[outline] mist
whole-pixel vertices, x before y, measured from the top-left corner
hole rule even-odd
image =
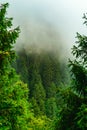
[[[22,46],[27,52],[30,51],[39,52],[43,50],[48,51],[46,50],[50,51],[54,51],[58,53],[62,48],[62,44],[63,42],[61,37],[58,31],[50,24],[45,21],[44,23],[42,22],[30,21],[28,24],[27,22],[25,26],[24,24],[20,37],[21,39],[18,40],[16,46],[15,45],[16,49],[17,50],[22,49]]]
[[[8,16],[13,17],[13,23],[14,27],[18,26],[19,24],[21,31],[20,36],[15,47],[16,50],[18,51],[23,48],[28,52],[28,51],[32,52],[34,51],[39,52],[43,50],[50,50],[56,52],[56,54],[60,55],[61,58],[65,58],[66,59],[70,57],[71,53],[71,49],[76,40],[75,38],[76,34],[77,31],[82,34],[86,34],[86,30],[84,26],[83,27],[83,23],[82,16],[84,15],[82,14],[87,12],[87,1],[85,0],[76,0],[78,1],[72,0],[34,0],[30,1],[24,0],[19,1],[15,0],[16,1],[10,0],[8,0],[8,1],[10,5],[8,11]],[[1,0],[2,4],[4,2],[8,2],[5,0]]]

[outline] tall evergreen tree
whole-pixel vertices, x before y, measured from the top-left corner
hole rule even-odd
[[[80,35],[78,32],[77,34],[77,38],[76,45],[74,45],[72,49],[72,54],[76,57],[74,58],[76,59],[71,61],[70,59],[69,66],[71,70],[72,83],[70,88],[67,89],[68,91],[65,90],[66,96],[64,98],[66,99],[64,99],[66,103],[64,108],[61,110],[57,127],[57,130],[64,130],[62,129],[69,130],[86,130],[87,128],[87,36],[83,35]],[[87,18],[85,14],[84,16],[85,22],[84,22],[87,26]],[[64,94],[63,95],[64,97]]]
[[[19,35],[20,31],[19,27],[15,28],[16,29],[11,29],[12,25],[12,18],[7,18],[6,11],[7,8],[9,4],[7,3],[5,4],[1,4],[0,7],[0,130],[27,130],[28,128],[28,121],[27,123],[29,116],[29,106],[27,101],[28,97],[28,90],[26,84],[25,84],[20,80],[18,75],[17,75],[15,71],[11,66],[11,64],[13,60],[15,57],[15,51],[13,50],[13,46],[16,41],[16,40]]]
[[[46,95],[45,90],[42,84],[41,78],[37,71],[34,71],[32,77],[33,75],[32,79],[33,78],[32,82],[31,86],[32,84],[31,89],[30,93],[31,92],[30,96],[31,100],[33,97],[33,101],[35,100],[36,103],[34,104],[32,101],[32,103],[35,115],[38,115],[45,114],[45,101]],[[35,108],[35,104],[37,105],[37,109]]]
[[[76,115],[76,120],[78,128],[78,129],[85,130],[87,129],[87,110],[86,112],[87,108],[87,36],[79,34],[78,32],[77,34],[77,38],[78,40],[76,42],[77,45],[74,45],[72,49],[72,54],[75,56],[75,60],[74,61],[70,61],[70,65],[73,79],[73,84],[72,86],[74,90],[77,94],[82,100],[82,102],[79,108],[78,107],[77,117]],[[85,20],[84,25],[85,23],[87,27],[87,18],[85,14],[84,13],[84,17],[83,17]]]
[[[21,50],[18,52],[17,53],[16,61],[12,63],[14,64],[13,65],[17,72],[20,76],[22,81],[28,84],[29,84],[28,77],[28,69],[27,56],[25,49],[22,49],[22,52]]]

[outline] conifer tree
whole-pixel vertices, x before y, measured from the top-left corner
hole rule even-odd
[[[87,120],[87,36],[79,34],[78,32],[77,34],[77,38],[78,40],[76,41],[76,45],[74,45],[72,49],[72,53],[75,57],[75,60],[74,61],[70,61],[71,72],[72,74],[73,83],[72,87],[77,95],[79,95],[77,96],[81,98],[79,99],[83,101],[82,102],[79,108],[78,107],[78,112],[76,114],[76,122],[78,129],[85,130],[87,129],[87,122],[86,124]],[[85,13],[83,17],[85,21],[84,22],[84,23],[87,27],[87,17]]]
[[[56,130],[64,130],[62,129],[69,130],[86,130],[87,128],[87,36],[77,33],[77,38],[76,45],[73,46],[72,51],[73,56],[75,56],[75,60],[70,60],[69,62],[69,66],[71,70],[72,83],[70,88],[68,88],[66,92],[66,90],[64,90],[63,97],[65,92],[64,102],[66,102],[65,107],[63,107],[59,115],[60,115],[58,120],[58,124]],[[84,16],[85,22],[83,23],[87,25],[87,18],[85,14]]]
[[[0,130],[27,130],[28,128],[28,122],[27,122],[29,118],[29,106],[27,101],[28,97],[28,92],[27,85],[22,82],[19,78],[15,71],[11,66],[11,64],[13,60],[15,57],[15,52],[13,49],[13,45],[15,44],[16,40],[19,35],[20,31],[19,27],[12,29],[12,18],[8,18],[6,14],[6,11],[9,4],[7,3],[5,4],[1,4],[0,7]]]

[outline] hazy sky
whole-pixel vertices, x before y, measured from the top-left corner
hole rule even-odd
[[[14,19],[14,24],[19,25],[20,25],[22,31],[22,35],[20,37],[21,40],[27,39],[27,37],[29,41],[29,36],[32,34],[36,35],[36,37],[32,37],[31,35],[30,40],[34,39],[34,40],[38,39],[37,37],[39,37],[40,33],[41,33],[42,40],[45,39],[48,30],[51,31],[51,36],[52,34],[52,30],[54,34],[58,33],[58,37],[57,35],[55,36],[62,40],[56,41],[56,44],[62,43],[65,49],[65,51],[71,51],[70,49],[75,41],[76,32],[78,32],[82,34],[86,33],[86,28],[83,24],[84,20],[82,19],[83,13],[86,13],[87,11],[87,0],[1,0],[1,3],[5,2],[9,2],[10,5],[8,11],[9,16],[12,16]],[[53,42],[55,38],[56,39],[53,35],[53,41],[51,40]],[[39,32],[41,31],[45,32],[46,30],[46,33],[45,33]],[[43,42],[45,45],[46,40]],[[41,40],[40,38],[40,40],[39,43]],[[36,30],[36,34],[35,32]]]

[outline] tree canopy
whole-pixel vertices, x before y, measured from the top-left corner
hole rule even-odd
[[[12,29],[12,18],[8,18],[6,13],[7,13],[6,11],[9,5],[8,3],[4,4],[1,4],[0,7],[0,130],[26,130],[28,129],[29,111],[29,104],[27,100],[28,100],[28,90],[27,85],[22,82],[19,77],[16,73],[14,69],[11,65],[12,62],[15,57],[15,52],[13,48],[13,47],[16,42],[16,40],[19,36],[20,31],[19,27]]]
[[[69,64],[71,76],[71,86],[61,92],[64,92],[62,93],[64,100],[65,105],[60,111],[59,117],[58,119],[57,130],[64,130],[62,129],[69,130],[86,130],[87,128],[87,96],[87,36],[77,33],[77,40],[75,45],[73,45],[72,52],[72,53],[75,58],[74,60],[69,60]],[[84,23],[87,27],[87,18],[85,14],[84,13],[84,17],[83,17],[85,21]]]

